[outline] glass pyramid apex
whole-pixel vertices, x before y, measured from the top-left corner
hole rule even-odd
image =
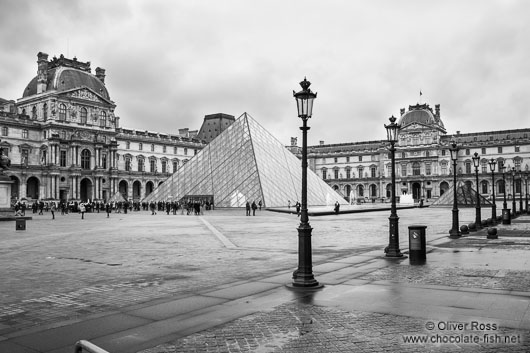
[[[248,114],[244,113],[237,120],[199,152],[143,200],[147,202],[174,201],[202,198],[213,199],[215,207],[244,207],[246,202],[261,201],[264,207],[282,207],[287,205],[290,199],[292,205],[301,199],[301,161]],[[348,204],[345,200],[313,172],[308,169],[308,191],[307,200],[309,206],[332,205],[337,201],[342,204]]]

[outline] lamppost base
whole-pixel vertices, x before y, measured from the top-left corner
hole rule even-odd
[[[453,239],[457,239],[461,238],[462,235],[460,231],[452,229],[449,232],[449,237]]]

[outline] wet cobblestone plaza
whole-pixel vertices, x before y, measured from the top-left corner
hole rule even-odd
[[[487,240],[484,229],[452,242],[447,236],[451,223],[451,210],[444,208],[398,209],[402,252],[408,250],[408,225],[427,224],[428,258],[426,265],[412,267],[407,259],[390,261],[384,258],[383,249],[388,243],[388,212],[353,213],[309,218],[313,230],[313,260],[315,277],[326,286],[315,295],[292,296],[281,284],[290,282],[290,274],[297,266],[297,215],[259,211],[255,217],[246,217],[243,210],[225,210],[207,211],[203,216],[158,214],[153,216],[148,212],[113,214],[107,219],[104,213],[86,214],[83,221],[79,214],[59,215],[52,221],[50,215],[34,215],[24,231],[15,231],[14,222],[2,222],[2,241],[0,275],[3,289],[0,294],[0,350],[11,347],[13,352],[72,352],[73,342],[66,341],[40,348],[23,340],[34,333],[65,329],[70,325],[105,317],[108,313],[128,313],[155,303],[162,305],[168,301],[199,297],[209,301],[218,296],[210,293],[233,290],[234,312],[244,310],[230,319],[214,320],[195,329],[175,330],[162,337],[131,346],[109,343],[104,332],[97,335],[88,332],[77,339],[90,339],[112,352],[297,352],[404,351],[409,352],[438,351],[529,351],[530,285],[528,251],[530,247],[530,225],[523,216],[506,226],[499,225],[499,239]],[[483,342],[466,344],[430,343],[404,343],[403,335],[449,333],[443,330],[425,331],[426,320],[442,321],[447,317],[464,322],[474,319],[483,322],[486,309],[479,311],[465,300],[484,302],[499,329],[489,333],[520,338],[516,343]],[[393,291],[425,294],[420,301],[427,308],[440,306],[441,298],[458,298],[435,313],[410,310],[396,301],[393,308],[387,300]],[[265,288],[255,298],[233,289],[253,285]],[[461,225],[474,221],[474,209],[461,209],[460,213]],[[341,300],[343,292],[357,295],[355,300]],[[464,330],[455,333],[479,336],[476,330]],[[460,316],[449,315],[449,309],[462,311]],[[476,299],[464,299],[461,293],[473,295]],[[386,292],[369,292],[382,287]],[[201,315],[190,314],[188,321]],[[244,303],[257,303],[247,309]],[[504,295],[510,296],[502,306]]]

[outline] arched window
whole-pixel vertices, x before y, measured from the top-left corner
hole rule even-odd
[[[43,108],[43,120],[46,121],[47,121],[48,112],[47,103],[44,103]]]
[[[66,120],[66,105],[64,104],[60,104],[59,107],[59,120],[63,121]]]
[[[369,188],[370,192],[370,196],[372,197],[376,197],[377,195],[377,188],[375,184],[371,184]]]
[[[144,160],[145,159],[141,158],[139,159],[138,160],[138,171],[140,172],[144,171]]]
[[[81,168],[87,170],[91,169],[90,168],[90,158],[91,154],[89,150],[88,149],[84,149],[81,153]]]
[[[82,124],[86,124],[87,122],[87,109],[83,107],[82,109],[81,107],[80,118],[80,123]]]
[[[358,185],[357,188],[357,193],[358,197],[364,197],[364,187],[362,185]]]
[[[481,193],[484,194],[488,194],[489,185],[487,181],[483,180],[481,183]]]
[[[32,119],[36,120],[37,118],[37,110],[36,106],[33,106],[32,111]]]
[[[106,113],[105,111],[101,111],[100,114],[100,127],[106,127]]]
[[[130,157],[126,157],[125,160],[125,170],[127,171],[131,171],[131,161]]]
[[[157,171],[156,160],[156,159],[152,158],[154,159],[150,159],[150,172],[153,173]]]

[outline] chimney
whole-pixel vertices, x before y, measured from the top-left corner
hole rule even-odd
[[[38,62],[37,81],[37,94],[44,93],[47,89],[47,80],[48,78],[47,74],[48,68],[48,54],[40,52],[37,55],[38,59],[37,64]]]
[[[98,67],[95,69],[96,75],[96,76],[104,85],[105,83],[105,69]]]
[[[401,108],[400,111],[400,116],[403,116],[405,113],[405,108]]]
[[[189,135],[189,128],[185,128],[181,129],[177,129],[179,130],[179,135],[182,137],[188,137]]]
[[[296,147],[297,145],[297,137],[291,137],[291,145],[292,147]]]
[[[438,118],[440,118],[440,104],[436,104],[435,107],[435,116]]]
[[[319,142],[320,146],[323,146],[324,145],[324,141],[322,140],[320,141]]]

